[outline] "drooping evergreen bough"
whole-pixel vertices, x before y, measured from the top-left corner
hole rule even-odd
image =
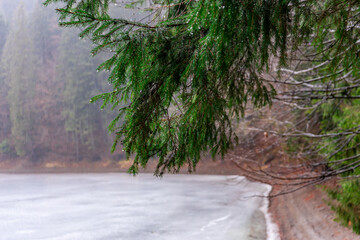
[[[271,104],[275,91],[272,86],[262,81],[262,73],[270,68],[270,56],[278,56],[280,66],[287,64],[289,55],[293,54],[299,44],[304,42],[311,36],[316,40],[317,33],[326,31],[333,7],[342,4],[351,7],[358,7],[358,1],[331,0],[327,1],[301,0],[246,0],[240,1],[222,0],[212,1],[208,0],[158,1],[143,8],[149,15],[146,21],[110,15],[109,11],[121,2],[113,0],[46,0],[45,5],[52,3],[62,3],[62,7],[57,10],[60,15],[60,25],[82,28],[80,36],[90,38],[95,45],[92,55],[104,50],[112,51],[112,57],[99,66],[98,70],[110,71],[109,82],[113,87],[113,91],[94,97],[93,101],[103,99],[103,107],[110,104],[115,108],[121,106],[119,113],[109,127],[117,136],[112,149],[120,142],[128,156],[136,154],[133,165],[129,171],[135,174],[140,166],[145,167],[149,159],[155,157],[159,159],[156,174],[163,174],[166,170],[177,171],[186,163],[190,171],[194,170],[202,152],[209,151],[214,155],[219,154],[224,155],[237,141],[237,137],[232,130],[232,120],[240,118],[244,113],[245,106],[249,101],[256,107]],[[131,5],[142,9],[143,4],[136,5],[134,0]],[[121,127],[118,123],[121,118],[125,118],[125,122]],[[333,26],[341,34],[342,26]]]

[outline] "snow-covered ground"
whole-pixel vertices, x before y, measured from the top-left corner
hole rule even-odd
[[[0,175],[0,240],[144,240],[229,240],[266,239],[266,233],[274,232],[268,218],[264,216],[266,199],[253,196],[267,194],[270,186],[247,181],[244,177],[230,176],[168,175],[158,178],[148,174],[141,174],[135,177],[125,174],[71,174],[41,175]]]

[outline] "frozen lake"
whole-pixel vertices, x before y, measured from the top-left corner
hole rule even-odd
[[[266,199],[248,196],[268,194],[269,186],[263,184],[250,182],[243,177],[229,176],[167,175],[160,179],[151,175],[141,174],[135,177],[125,174],[75,174],[41,175],[5,175],[0,175],[0,240],[158,240],[261,240],[265,240],[268,232],[268,239],[276,239],[270,234],[274,231],[266,213]]]

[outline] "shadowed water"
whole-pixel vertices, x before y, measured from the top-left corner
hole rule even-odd
[[[7,240],[147,240],[229,240],[266,239],[266,225],[264,215],[260,210],[263,205],[264,198],[247,197],[254,195],[267,193],[268,189],[266,185],[250,182],[241,177],[182,175],[167,175],[161,179],[145,174],[134,177],[124,174],[61,174],[59,175],[0,175],[0,240]]]

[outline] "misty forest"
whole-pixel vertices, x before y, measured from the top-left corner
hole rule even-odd
[[[92,97],[108,89],[105,73],[96,73],[97,66],[105,59],[100,56],[94,59],[90,54],[91,42],[84,40],[80,41],[77,29],[67,29],[66,31],[58,26],[56,13],[53,8],[43,8],[41,1],[8,1],[0,2],[0,50],[1,56],[0,77],[1,81],[0,142],[1,160],[10,158],[14,161],[18,158],[25,159],[31,164],[51,158],[67,161],[98,161],[104,156],[109,156],[112,140],[106,129],[111,120],[111,111],[99,112],[99,106],[88,103]]]
[[[146,193],[137,205],[145,208],[135,216],[146,214],[155,221],[151,226],[139,220],[140,229],[114,230],[114,239],[120,236],[129,239],[156,239],[153,234],[159,234],[160,239],[285,239],[359,239],[360,227],[360,2],[356,0],[247,0],[239,1],[217,0],[81,0],[0,0],[0,172],[8,173],[128,172],[140,180],[135,182],[124,175],[104,176],[73,176],[87,192],[78,197],[78,202],[87,201],[92,181],[104,186],[100,195],[110,194],[108,205],[121,211],[116,204],[124,195],[133,205],[131,183]],[[163,211],[144,206],[159,201],[175,211]],[[202,209],[191,227],[190,233],[181,230],[198,209]],[[170,182],[154,184],[148,175],[141,176],[145,171]],[[122,184],[122,194],[112,194],[106,190]],[[239,189],[243,197],[256,200],[232,201]],[[49,182],[67,181],[65,175],[58,178],[49,177]],[[207,175],[242,175],[237,177],[211,176]],[[224,205],[210,199],[223,198]],[[297,218],[306,218],[298,226]],[[94,239],[106,239],[95,233]],[[170,173],[195,174],[174,176]],[[163,222],[170,223],[169,227],[161,227]],[[114,218],[128,223],[127,218]],[[155,190],[158,186],[163,190],[161,194]]]

